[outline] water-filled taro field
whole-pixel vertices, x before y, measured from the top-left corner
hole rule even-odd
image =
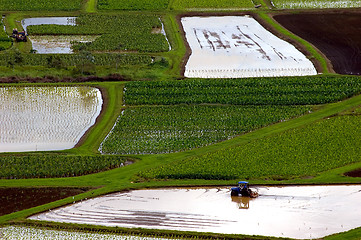
[[[187,150],[200,147],[231,138],[237,135],[283,120],[306,113],[312,109],[306,106],[230,106],[180,105],[175,106],[147,106],[126,108],[119,117],[116,124],[111,133],[106,139],[102,145],[101,152],[109,154],[133,154],[156,153],[164,153]]]
[[[141,173],[141,177],[150,178],[198,179],[273,179],[278,180],[299,177],[304,177],[315,176],[317,173],[344,166],[351,163],[358,162],[361,151],[359,147],[361,143],[359,136],[361,132],[361,115],[345,115],[330,118],[319,121],[309,125],[287,131],[234,147],[225,148],[218,151],[204,154],[198,157],[189,158],[179,162],[156,168]]]
[[[104,14],[88,15],[83,14],[76,18],[76,25],[56,25],[52,24],[48,25],[32,25],[27,28],[30,35],[101,35],[96,40],[90,43],[80,43],[74,44],[73,48],[76,50],[86,50],[91,51],[95,50],[99,51],[110,50],[121,50],[147,52],[160,52],[169,50],[169,45],[165,36],[161,33],[156,33],[151,30],[158,29],[162,29],[162,24],[160,18],[152,15],[128,14],[106,15]]]

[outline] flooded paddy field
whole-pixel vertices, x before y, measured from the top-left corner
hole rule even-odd
[[[100,90],[96,88],[86,87],[1,87],[0,90],[0,152],[14,152],[37,151],[62,150],[74,147],[87,130],[94,124],[101,111],[103,102]]]
[[[72,231],[53,230],[47,229],[36,228],[16,226],[10,226],[6,227],[0,228],[0,239],[13,240],[25,239],[38,240],[50,239],[55,240],[163,240],[167,240],[164,238],[141,237],[135,236],[125,236],[112,234],[102,233],[92,233]]]
[[[278,15],[274,16],[274,19],[286,28],[302,38],[308,41],[318,48],[332,63],[334,71],[340,74],[361,75],[361,53],[359,50],[361,47],[361,30],[359,26],[361,21],[361,16],[359,12],[351,12],[344,11],[340,12],[326,12],[309,13],[287,14]]]
[[[297,238],[295,239],[321,238],[328,235],[349,230],[361,226],[359,219],[361,208],[359,201],[361,197],[361,185],[345,185],[343,186],[300,186],[278,187],[258,187],[259,197],[254,199],[239,197],[231,197],[229,188],[189,188],[140,190],[121,193],[115,193],[81,202],[30,217],[29,219],[61,222],[91,224],[134,228],[134,227],[188,231],[271,236]]]
[[[317,72],[312,62],[291,44],[277,37],[268,31],[253,18],[249,16],[216,16],[212,17],[183,17],[181,20],[187,41],[191,49],[191,54],[185,67],[184,77],[209,78],[271,77],[276,76],[293,76],[316,75]]]
[[[32,43],[32,48],[37,52],[35,53],[44,54],[66,54],[73,53],[72,44],[73,46],[72,42],[92,42],[99,36],[87,35],[35,35],[30,37],[29,37]]]
[[[80,188],[50,187],[28,188],[22,187],[18,188],[12,187],[6,188],[0,187],[0,216],[12,213],[13,212],[19,211],[41,205],[48,203],[71,196],[77,195],[85,192],[90,189],[84,188]]]
[[[36,53],[43,54],[66,54],[73,53],[72,44],[74,42],[92,42],[100,36],[88,35],[32,35],[28,37],[32,43],[32,49],[36,51]],[[25,31],[27,31],[27,27],[33,25],[67,25],[76,26],[76,17],[39,17],[37,18],[27,18],[22,20],[22,25]]]

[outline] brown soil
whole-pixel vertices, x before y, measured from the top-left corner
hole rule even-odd
[[[337,73],[342,74],[361,75],[361,30],[360,26],[361,18],[360,12],[354,11],[319,11],[317,12],[303,12],[296,14],[282,14],[274,16],[274,19],[290,31],[302,38],[308,41],[322,51],[331,62],[333,66],[333,70]]]
[[[55,188],[46,187],[38,188],[14,188],[0,188],[0,216],[41,205],[48,203],[65,198],[71,196],[77,195],[85,192],[90,189],[84,188],[63,188],[59,187]]]
[[[352,177],[361,177],[361,169],[359,169],[349,172],[348,172],[343,175],[347,176]]]

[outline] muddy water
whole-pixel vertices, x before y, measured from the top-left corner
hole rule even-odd
[[[188,189],[165,189],[132,191],[127,193],[116,193],[78,203],[31,217],[30,219],[112,226],[149,228],[220,233],[258,235],[295,238],[299,239],[310,238],[320,238],[331,234],[346,231],[361,226],[360,218],[361,214],[361,184],[351,186],[310,186],[288,187],[263,187],[257,188],[260,196],[255,199],[236,197],[231,197],[229,188],[198,189],[194,188]]]
[[[87,130],[94,124],[102,108],[102,98],[99,89],[88,87],[6,87],[0,89],[0,152],[48,151],[49,150],[59,150],[68,149],[74,147]]]

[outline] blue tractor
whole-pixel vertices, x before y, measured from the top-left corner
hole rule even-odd
[[[258,193],[254,191],[251,190],[248,185],[248,182],[244,181],[239,181],[238,183],[238,187],[232,187],[231,190],[231,196],[239,196],[255,198],[258,197]]]

